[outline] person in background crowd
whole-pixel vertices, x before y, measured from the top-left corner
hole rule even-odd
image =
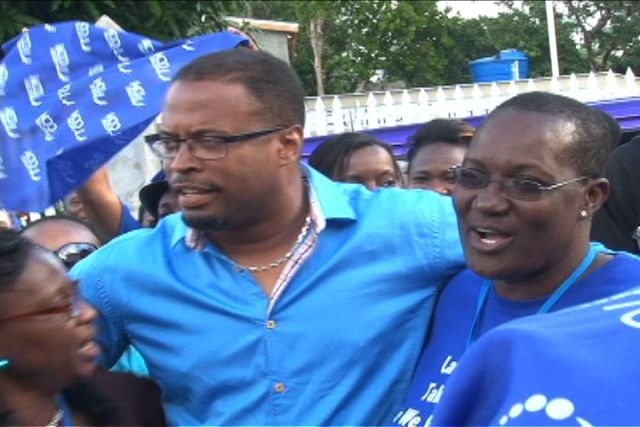
[[[16,230],[0,229],[0,425],[23,426],[65,426],[164,425],[165,421],[159,403],[159,389],[149,381],[135,378],[109,373],[94,373],[100,349],[94,340],[96,331],[92,323],[96,316],[96,311],[77,297],[77,283],[66,276],[66,270],[61,260],[48,250],[31,242]],[[149,407],[155,398],[154,418],[147,415],[132,417],[132,413],[140,414],[140,407]],[[132,400],[133,396],[138,396],[138,400]]]
[[[157,224],[157,219],[141,204],[138,209],[138,221],[142,228],[154,228]]]
[[[49,217],[43,217],[31,223],[20,232],[26,237],[36,244],[49,250],[56,254],[69,269],[81,259],[89,255],[98,249],[102,244],[102,240],[89,223],[75,217],[67,216],[53,216]]]
[[[83,293],[99,310],[99,342],[104,351],[101,363],[109,366],[130,343],[142,353],[152,376],[161,385],[166,416],[171,425],[378,425],[385,421],[404,396],[411,375],[407,367],[416,363],[437,289],[464,265],[451,199],[431,193],[396,189],[372,192],[362,186],[336,183],[300,162],[305,114],[304,94],[300,80],[286,63],[265,53],[239,49],[201,57],[178,72],[168,92],[158,134],[146,138],[154,152],[167,162],[171,188],[177,191],[181,214],[168,216],[153,229],[144,229],[123,235],[76,265],[71,273],[81,280]]]
[[[433,426],[567,426],[640,426],[640,413],[637,404],[640,393],[640,364],[636,361],[640,350],[640,288],[636,288],[593,303],[559,311],[545,316],[537,316],[510,322],[489,332],[476,343],[462,359],[448,383],[446,392],[436,408]]]
[[[476,130],[462,120],[444,119],[434,119],[422,125],[410,139],[411,146],[407,154],[408,168],[408,187],[428,189],[450,196],[455,185],[455,178],[452,168],[461,164],[467,151],[469,143]]]
[[[151,223],[151,227],[155,226],[159,220],[170,214],[179,211],[179,206],[177,202],[177,196],[176,192],[171,190],[164,171],[161,171],[152,178],[151,182],[143,187],[139,193],[139,197],[141,204],[154,220]]]
[[[85,184],[77,189],[77,193],[84,206],[87,219],[97,228],[107,241],[117,236],[141,227],[141,223],[135,220],[128,209],[120,199],[111,186],[106,167],[98,170]],[[155,224],[161,217],[157,217],[159,213],[167,214],[177,212],[179,208],[175,194],[168,192],[168,184],[164,172],[160,171],[152,179],[151,183],[139,190],[141,195],[149,185],[153,190],[149,191],[155,196],[148,199],[140,198],[146,210],[153,215],[156,220],[151,222]],[[168,194],[163,211],[158,211],[158,206],[152,203],[161,199],[156,197],[159,188],[165,189]]]
[[[630,141],[615,149],[611,155],[608,163],[606,175],[611,185],[611,194],[609,198],[595,215],[591,235],[591,239],[602,243],[612,249],[625,251],[636,254],[640,254],[640,196],[640,136],[637,136]]]
[[[311,154],[308,161],[309,165],[334,181],[360,183],[372,191],[382,187],[402,187],[402,175],[391,147],[383,142],[369,135],[362,133],[353,133],[349,132],[329,137],[318,146]]]
[[[82,199],[77,192],[72,192],[64,198],[63,203],[63,211],[65,215],[77,218],[83,220],[87,220],[87,215],[84,204]]]
[[[591,218],[607,197],[609,185],[603,175],[611,147],[607,125],[590,107],[570,98],[542,92],[531,92],[513,97],[496,108],[488,117],[474,136],[462,165],[456,169],[456,186],[453,196],[469,269],[462,272],[446,285],[438,301],[433,320],[433,327],[422,355],[404,408],[396,414],[394,422],[401,426],[430,424],[434,408],[446,390],[446,383],[461,357],[477,338],[499,325],[516,318],[549,312],[599,299],[628,289],[640,283],[640,259],[621,253],[609,252],[600,245],[590,245]],[[510,381],[508,372],[495,381]]]

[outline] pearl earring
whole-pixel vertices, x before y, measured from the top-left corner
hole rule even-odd
[[[584,209],[580,211],[580,215],[582,218],[586,218],[588,216],[588,212]]]

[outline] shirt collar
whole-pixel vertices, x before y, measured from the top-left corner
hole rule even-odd
[[[302,164],[303,173],[307,175],[310,185],[310,190],[309,194],[311,202],[316,201],[323,216],[327,220],[355,220],[357,215],[349,203],[349,197],[341,189],[342,184],[336,183],[306,164]]]

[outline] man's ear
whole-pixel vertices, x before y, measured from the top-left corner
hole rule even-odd
[[[280,134],[279,144],[280,142],[279,150],[280,166],[286,166],[299,161],[304,140],[304,138],[302,126],[298,125],[293,125],[279,132]]]
[[[592,216],[602,205],[606,200],[610,191],[610,185],[607,179],[603,178],[598,178],[588,183],[584,190],[584,197],[582,209],[588,213],[588,216]]]

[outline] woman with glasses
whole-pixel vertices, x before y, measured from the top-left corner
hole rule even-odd
[[[15,231],[7,229],[0,229],[0,422],[4,425],[39,426],[78,425],[98,425],[104,421],[111,422],[108,407],[94,395],[90,388],[68,389],[77,382],[89,376],[97,366],[95,360],[101,351],[94,341],[96,331],[92,323],[96,316],[96,311],[78,299],[77,284],[66,276],[66,270],[61,261],[50,252],[32,243]],[[92,404],[81,403],[84,397]]]
[[[402,175],[391,147],[383,142],[367,134],[350,132],[333,136],[322,142],[312,153],[309,158],[309,165],[334,181],[360,183],[366,186],[369,190],[374,191],[378,188],[391,187],[402,187]]]
[[[96,399],[96,405],[116,408],[119,418],[110,415],[111,409],[102,411],[109,425],[164,425],[165,421],[160,399],[160,392],[158,386],[150,380],[131,374],[108,372],[99,369],[90,376],[70,390],[71,396],[78,394],[96,395],[96,389],[104,396]],[[62,266],[66,281],[66,270],[72,268],[75,264],[95,251],[100,244],[100,240],[87,223],[72,217],[57,216],[43,218],[32,223],[22,231],[19,239],[9,235],[3,237],[7,239],[13,239],[26,247],[31,247],[39,253],[49,254],[48,258],[56,267]],[[117,366],[119,371],[124,371],[144,374],[148,372],[140,355],[132,349],[125,353]],[[37,276],[43,283],[43,288],[47,280],[51,281],[59,274],[56,272],[46,277]],[[4,358],[8,360],[7,366],[11,365],[11,358],[3,355],[3,342],[0,342],[0,364]],[[18,319],[14,318],[8,320],[29,319],[34,316],[21,315]],[[6,326],[0,319],[0,332]],[[95,312],[91,308],[91,319],[95,318]],[[0,308],[5,297],[0,296]],[[4,276],[0,270],[0,283]],[[22,257],[28,256],[28,252],[23,252]],[[32,270],[25,270],[24,275],[28,274]],[[48,314],[47,310],[35,314],[41,313]],[[0,382],[3,375],[0,371]],[[48,368],[46,363],[42,368]],[[58,369],[53,365],[52,370]],[[4,259],[4,252],[0,258]],[[45,316],[41,322],[47,320]]]
[[[28,238],[36,244],[50,251],[58,257],[69,270],[77,263],[95,251],[101,246],[102,242],[94,228],[87,222],[73,217],[63,216],[42,217],[30,224],[21,232]],[[142,376],[148,376],[148,369],[142,357],[134,348],[130,348],[111,369],[119,372],[130,372]]]
[[[508,100],[491,113],[474,136],[462,165],[455,170],[456,186],[453,196],[469,269],[454,277],[443,290],[434,313],[432,329],[415,373],[409,396],[393,421],[401,425],[430,423],[434,408],[444,394],[447,381],[464,353],[483,334],[501,324],[520,317],[542,314],[599,299],[628,289],[640,282],[640,260],[627,254],[610,252],[600,245],[589,243],[592,216],[608,196],[609,184],[603,177],[610,147],[607,125],[599,115],[586,105],[566,97],[533,91]],[[495,378],[496,385],[509,382],[509,372],[503,378]]]

